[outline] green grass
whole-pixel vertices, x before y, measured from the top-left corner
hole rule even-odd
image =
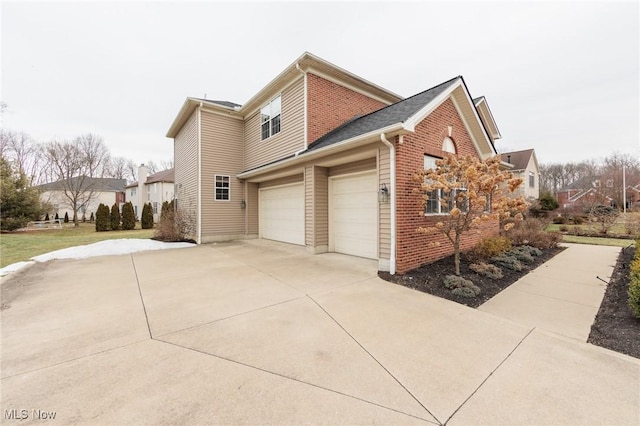
[[[563,242],[570,243],[587,244],[598,245],[611,246],[626,247],[634,243],[634,239],[620,239],[616,238],[596,237],[577,236],[571,235],[563,235]]]
[[[67,224],[62,230],[45,230],[4,234],[0,234],[0,268],[21,261],[26,261],[35,256],[53,251],[70,247],[89,244],[105,240],[127,238],[147,239],[153,236],[154,230],[145,230],[137,229],[129,231],[122,231],[96,232],[94,224],[82,224],[77,228]]]

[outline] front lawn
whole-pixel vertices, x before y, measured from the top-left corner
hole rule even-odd
[[[633,239],[610,238],[606,237],[595,237],[585,236],[569,235],[563,235],[562,241],[568,243],[586,244],[610,246],[627,247],[635,242]]]
[[[145,239],[151,238],[154,233],[153,229],[142,230],[97,232],[95,230],[95,224],[81,223],[77,229],[71,224],[65,224],[63,229],[42,230],[25,232],[0,233],[0,268],[17,262],[26,261],[35,256],[57,250],[77,246],[89,244],[104,240],[128,238]]]

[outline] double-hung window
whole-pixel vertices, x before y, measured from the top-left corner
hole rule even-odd
[[[535,176],[534,172],[529,172],[529,187],[531,188],[535,187]]]
[[[442,189],[437,189],[426,192],[425,214],[445,214],[452,210],[455,206],[456,207],[465,212],[469,210],[469,201],[466,192],[468,191],[464,188],[459,188],[446,192]],[[436,162],[438,158],[425,155],[424,160],[424,169],[436,169]]]
[[[281,128],[281,96],[278,96],[261,108],[261,138],[264,140],[280,132]]]
[[[230,200],[230,176],[226,175],[215,175],[215,201],[226,201]]]

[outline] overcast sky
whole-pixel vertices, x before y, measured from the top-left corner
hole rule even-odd
[[[113,156],[124,156],[137,162],[170,160],[173,156],[172,140],[164,136],[187,96],[224,100],[243,104],[306,50],[406,98],[462,74],[473,97],[486,96],[503,138],[496,143],[499,151],[534,148],[540,162],[564,162],[601,158],[615,151],[640,156],[639,116],[640,46],[638,1],[612,2],[484,2],[234,2],[13,2],[1,1],[1,100],[9,106],[3,117],[4,128],[28,133],[38,141],[71,137],[88,132],[102,135]]]

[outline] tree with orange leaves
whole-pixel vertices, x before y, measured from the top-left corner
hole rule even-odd
[[[413,192],[421,194],[421,215],[428,214],[438,215],[434,226],[417,228],[420,233],[443,233],[453,246],[456,275],[460,275],[460,239],[463,234],[477,229],[481,223],[493,220],[504,220],[510,218],[520,221],[527,204],[523,197],[512,198],[507,195],[507,191],[512,192],[520,186],[522,179],[514,178],[511,172],[501,169],[501,160],[499,155],[483,161],[470,156],[459,157],[449,155],[435,162],[437,167],[418,171],[414,174],[413,179],[419,185]],[[514,226],[512,222],[504,225],[505,231]]]

